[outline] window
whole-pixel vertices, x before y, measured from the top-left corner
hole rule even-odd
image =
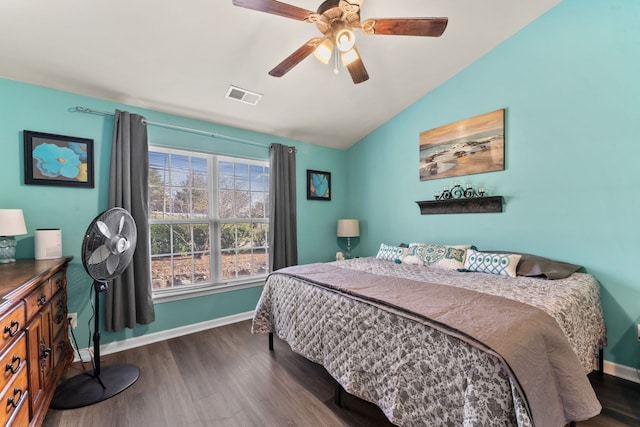
[[[253,281],[265,277],[268,271],[268,240],[269,222],[268,215],[269,167],[268,162],[156,147],[149,147],[149,212],[152,280],[154,295],[172,294]]]

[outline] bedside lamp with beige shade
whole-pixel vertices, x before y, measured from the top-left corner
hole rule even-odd
[[[337,237],[347,237],[347,253],[346,258],[349,259],[351,258],[351,243],[350,241],[351,237],[360,237],[359,220],[355,219],[339,219],[337,226]]]
[[[15,262],[16,241],[14,236],[27,234],[27,231],[22,209],[0,209],[0,264]]]

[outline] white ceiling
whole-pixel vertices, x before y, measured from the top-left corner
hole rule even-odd
[[[315,25],[234,6],[231,0],[155,0],[3,0],[0,4],[0,76],[11,79],[306,142],[346,149],[561,1],[559,0],[366,0],[361,7],[361,19],[397,17],[449,17],[448,27],[440,38],[396,36],[368,36],[356,31],[356,43],[370,77],[368,81],[354,86],[346,69],[334,76],[333,64],[323,65],[311,55],[282,78],[270,77],[268,71],[309,39],[320,34]],[[265,95],[256,107],[224,98],[230,84]],[[289,4],[315,11],[322,0],[289,0]]]

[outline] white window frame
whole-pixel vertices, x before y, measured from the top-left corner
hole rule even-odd
[[[209,187],[209,209],[207,219],[170,220],[149,218],[149,226],[156,224],[209,223],[209,237],[211,281],[195,284],[152,290],[154,303],[160,303],[254,287],[264,285],[268,272],[263,275],[258,275],[233,279],[221,279],[221,255],[220,240],[221,236],[220,227],[221,223],[239,223],[254,222],[270,224],[267,211],[265,218],[241,218],[223,219],[219,218],[218,199],[218,161],[228,161],[252,165],[269,166],[268,160],[253,159],[237,156],[222,155],[194,150],[173,148],[161,146],[149,145],[149,151],[184,156],[206,158],[208,163]],[[149,231],[149,247],[151,247],[151,235]],[[268,254],[269,249],[267,241],[265,248]]]

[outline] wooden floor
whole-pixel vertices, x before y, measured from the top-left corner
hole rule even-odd
[[[349,395],[344,395],[342,408],[334,403],[334,381],[323,368],[293,353],[285,342],[275,339],[275,352],[269,352],[267,336],[250,334],[250,321],[245,321],[134,349],[103,357],[102,367],[125,362],[141,368],[141,377],[131,388],[108,400],[88,407],[63,411],[50,409],[44,423],[44,427],[109,426],[190,426],[236,426],[240,427],[261,426],[392,426],[376,406]],[[624,381],[608,375],[591,377],[597,394],[604,407],[602,414],[592,420],[578,423],[578,427],[597,427],[640,426],[640,384]],[[67,374],[74,375],[82,371],[75,364]]]

